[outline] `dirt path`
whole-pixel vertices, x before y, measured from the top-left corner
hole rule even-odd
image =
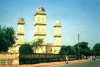
[[[65,64],[65,62],[50,62],[46,63],[42,63],[36,64],[24,65],[0,65],[0,67],[49,67],[50,66],[51,67],[52,66]],[[68,64],[72,64],[80,62],[88,62],[88,60],[75,60],[73,61],[69,61]]]

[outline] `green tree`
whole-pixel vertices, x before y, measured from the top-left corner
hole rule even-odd
[[[19,54],[32,54],[33,52],[33,51],[30,45],[28,44],[24,44],[20,46],[19,50]]]
[[[67,46],[62,46],[60,51],[59,54],[63,54],[72,55],[76,55],[76,51],[73,46],[69,46],[71,45]]]
[[[94,53],[93,49],[90,49],[90,56],[93,56],[94,54]]]
[[[34,50],[35,48],[35,54],[36,52],[37,47],[43,43],[43,39],[36,39],[38,40],[34,40],[33,44],[31,46]]]
[[[100,56],[100,43],[96,43],[94,47],[93,46],[94,55],[99,56]]]
[[[67,54],[66,50],[67,52],[66,46],[61,46],[61,50],[60,50],[59,54]]]
[[[7,51],[8,49],[8,47],[13,46],[11,45],[15,44],[15,38],[16,40],[15,33],[15,32],[13,28],[11,27],[1,27],[1,24],[0,27],[0,52],[3,51]]]
[[[71,45],[67,46],[67,54],[70,55],[76,55],[77,53],[74,47],[75,46],[69,46]]]
[[[74,45],[74,47],[77,52],[78,55],[79,53],[81,58],[82,55],[89,56],[90,54],[90,48],[88,47],[88,43],[86,42],[81,42],[78,44]],[[78,47],[79,44],[79,49]]]

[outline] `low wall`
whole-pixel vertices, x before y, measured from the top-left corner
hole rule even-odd
[[[19,54],[14,54],[9,53],[5,54],[0,54],[0,64],[19,64]]]

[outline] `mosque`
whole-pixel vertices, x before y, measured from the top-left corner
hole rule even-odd
[[[55,42],[51,43],[47,43],[46,38],[47,34],[46,31],[46,27],[47,23],[46,18],[47,13],[43,7],[41,6],[38,8],[37,8],[34,14],[35,18],[34,23],[35,21],[34,25],[35,29],[34,32],[35,30],[34,34],[34,38],[35,40],[41,38],[39,39],[43,39],[43,43],[39,46],[38,47],[36,50],[36,53],[40,53],[51,54],[58,54],[60,50],[62,45],[61,38],[62,34],[61,36],[61,30],[62,24],[59,24],[61,23],[57,20],[53,26],[54,28],[54,33],[53,37],[54,37],[53,41]],[[19,47],[26,42],[24,42],[24,26],[25,22],[23,18],[24,17],[20,17],[17,24],[18,26],[17,39],[19,40],[16,42],[17,43],[12,46],[14,47],[10,47],[8,51],[8,52],[12,53],[10,52],[14,53],[18,53]]]

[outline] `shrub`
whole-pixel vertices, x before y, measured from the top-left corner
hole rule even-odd
[[[24,44],[20,46],[19,50],[19,54],[32,54],[33,52],[33,51],[29,44]]]

